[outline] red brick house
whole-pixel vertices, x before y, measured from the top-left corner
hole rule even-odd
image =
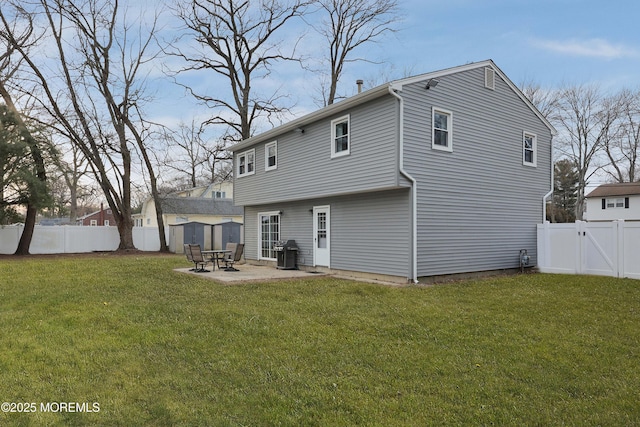
[[[82,217],[78,218],[76,224],[82,226],[116,226],[116,222],[111,209],[105,209],[102,205],[100,210],[86,215]]]

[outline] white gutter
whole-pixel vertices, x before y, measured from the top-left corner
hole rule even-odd
[[[419,283],[417,276],[417,203],[417,182],[404,168],[404,102],[402,97],[395,91],[393,86],[389,85],[388,89],[390,94],[399,100],[399,172],[410,181],[412,185],[412,270],[410,279],[416,284]]]

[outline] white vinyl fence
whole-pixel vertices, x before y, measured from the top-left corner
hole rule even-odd
[[[100,251],[115,251],[119,245],[119,235],[116,227],[58,226],[35,226],[34,232],[30,248],[30,254],[78,253]],[[143,251],[159,251],[160,245],[157,227],[133,227],[133,238],[136,248]],[[23,225],[0,227],[0,254],[14,254],[24,227]]]
[[[576,221],[575,223],[559,224],[544,223],[537,226],[538,267],[541,272],[550,273],[581,274],[587,274],[640,279],[640,222],[627,222],[620,220],[611,222],[590,222]]]

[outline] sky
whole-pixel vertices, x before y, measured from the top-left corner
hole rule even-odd
[[[440,1],[398,0],[405,13],[405,17],[395,38],[388,38],[381,47],[388,53],[391,62],[409,64],[420,73],[487,59],[491,59],[518,85],[525,81],[534,81],[544,87],[556,87],[563,84],[596,83],[606,90],[622,87],[638,87],[640,80],[640,2],[615,0],[605,2],[589,0],[458,0]]]
[[[401,18],[394,33],[386,33],[376,42],[361,46],[354,54],[370,61],[347,64],[339,86],[344,95],[356,94],[356,79],[363,79],[372,86],[391,80],[485,60],[492,59],[515,84],[532,83],[550,89],[569,84],[597,84],[605,91],[615,91],[623,88],[640,88],[640,11],[640,2],[613,0],[607,2],[585,0],[398,0]],[[256,84],[254,88],[278,88],[291,94],[289,101],[293,111],[287,119],[298,117],[319,108],[317,75],[292,64],[282,64],[265,80]],[[206,110],[194,104],[193,100],[182,89],[169,88],[157,98],[156,110],[164,122],[181,120],[189,123],[194,116],[207,115]],[[312,59],[322,55],[324,45],[308,31],[307,37],[299,49]],[[200,89],[214,91],[226,83],[212,79],[210,74],[195,78]],[[282,38],[285,43],[302,30],[298,27]]]

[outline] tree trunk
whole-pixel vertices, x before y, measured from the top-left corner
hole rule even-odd
[[[131,216],[127,217],[126,216],[117,221],[116,221],[119,234],[120,238],[120,243],[118,249],[119,251],[136,250],[133,240],[133,221]]]
[[[158,229],[160,245],[160,252],[170,252],[166,241],[166,237],[164,223],[163,214],[161,204],[161,199],[158,193],[157,189],[155,189],[154,193],[154,198],[156,209],[156,217],[158,225]]]
[[[25,220],[25,226],[18,244],[18,246],[14,254],[15,255],[29,255],[29,251],[30,245],[33,235],[36,220],[37,216],[37,209],[34,205],[29,204],[27,208],[27,212]]]

